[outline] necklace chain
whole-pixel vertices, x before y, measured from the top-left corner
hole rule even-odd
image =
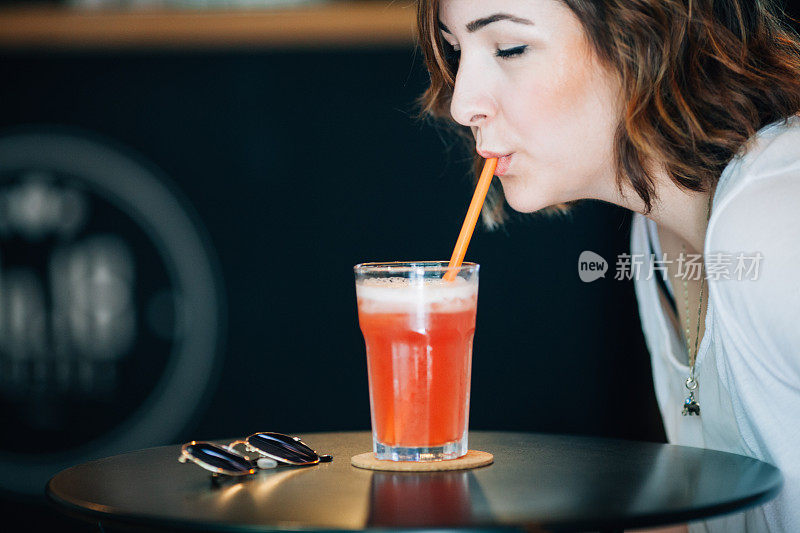
[[[682,415],[700,415],[700,407],[695,398],[695,392],[698,387],[698,383],[695,377],[695,365],[698,353],[699,334],[702,310],[705,280],[705,275],[703,271],[705,261],[701,261],[701,271],[701,278],[699,302],[697,313],[697,323],[694,341],[694,350],[691,349],[690,324],[688,288],[688,282],[686,278],[686,272],[683,273],[683,288],[685,304],[686,328],[685,333],[688,357],[689,357],[689,376],[685,382],[685,386],[690,393],[684,401]],[[713,192],[709,196],[707,210],[707,222],[710,218],[710,214]],[[685,245],[682,243],[682,251],[684,263],[686,259],[686,252]]]
[[[693,379],[694,369],[694,365],[696,360],[698,347],[699,337],[700,322],[705,281],[705,276],[702,275],[700,289],[700,303],[697,312],[697,321],[696,332],[694,340],[694,350],[691,349],[690,344],[691,340],[690,333],[689,301],[688,294],[688,282],[684,277],[683,282],[684,296],[686,307],[686,331],[687,351],[689,355],[691,376]],[[682,250],[685,256],[685,246],[682,246]],[[701,267],[701,276],[702,274],[702,265]]]

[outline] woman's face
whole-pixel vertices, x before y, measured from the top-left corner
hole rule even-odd
[[[567,6],[557,0],[442,0],[439,16],[443,26],[442,37],[460,53],[451,111],[453,119],[472,130],[479,153],[485,157],[501,156],[496,173],[500,178],[508,204],[517,211],[532,212],[557,203],[584,198],[613,199],[616,195],[613,141],[620,111],[619,84],[615,75],[598,61],[579,21]]]

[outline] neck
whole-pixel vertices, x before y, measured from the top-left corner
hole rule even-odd
[[[675,236],[677,241],[685,246],[688,253],[697,254],[703,254],[708,220],[708,202],[714,190],[698,192],[682,189],[664,174],[656,174],[655,179],[655,195],[651,211],[645,214],[645,204],[632,188],[627,187],[625,197],[617,195],[611,202],[644,215],[656,222],[660,231],[667,232]]]
[[[680,243],[685,245],[687,252],[695,254],[703,254],[706,233],[708,225],[708,202],[714,190],[697,192],[681,189],[670,181],[655,192],[658,200],[646,216],[658,224],[660,230],[668,232],[674,235]],[[643,202],[638,211],[643,214],[644,208]]]

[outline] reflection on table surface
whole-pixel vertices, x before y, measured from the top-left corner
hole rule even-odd
[[[371,481],[369,514],[367,522],[368,527],[389,527],[456,526],[473,524],[476,520],[473,510],[477,509],[486,510],[487,502],[473,473],[469,471],[411,473],[407,472],[374,472]]]

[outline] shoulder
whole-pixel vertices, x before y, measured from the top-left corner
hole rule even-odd
[[[798,175],[800,171],[800,115],[794,115],[786,119],[766,126],[747,142],[724,170],[717,186],[714,199],[714,209],[718,210],[723,208],[727,202],[739,195],[743,189],[757,184],[768,185],[767,181],[776,176]]]
[[[800,186],[800,118],[794,117],[785,122],[763,130],[752,140],[747,150],[726,168],[716,192],[704,250],[709,287],[716,301],[721,320],[726,320],[751,342],[762,345],[750,347],[762,351],[776,351],[794,359],[790,363],[800,379],[800,329],[797,324],[800,313]]]
[[[786,120],[771,125],[761,130],[743,149],[742,153],[731,162],[722,174],[714,196],[712,214],[707,233],[706,252],[710,248],[743,245],[789,244],[783,238],[798,230],[789,223],[800,220],[800,155],[800,116],[794,115]]]

